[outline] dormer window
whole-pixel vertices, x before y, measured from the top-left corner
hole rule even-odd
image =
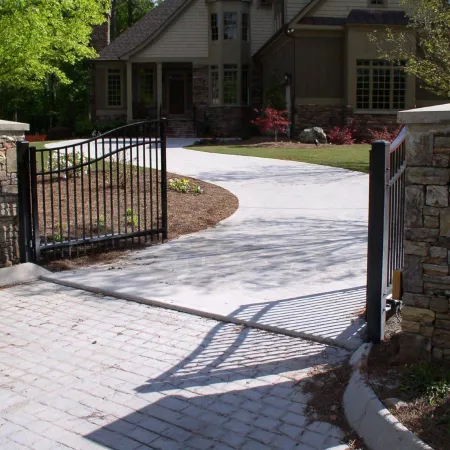
[[[224,40],[233,40],[237,39],[237,13],[235,12],[225,12],[223,16],[224,28]]]
[[[218,18],[218,17],[217,13],[213,13],[212,15],[211,13],[211,38],[213,41],[217,41],[219,37]]]

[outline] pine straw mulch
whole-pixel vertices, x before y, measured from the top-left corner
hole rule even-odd
[[[347,361],[337,366],[331,366],[327,365],[314,367],[309,373],[309,377],[301,382],[304,392],[310,395],[306,411],[308,415],[310,422],[317,420],[331,424],[340,428],[345,434],[344,441],[349,443],[349,449],[356,450],[365,450],[366,448],[363,441],[349,425],[346,419],[343,407],[343,396],[353,371]]]
[[[435,400],[432,405],[425,395],[405,390],[411,367],[421,362],[417,361],[403,361],[399,354],[400,345],[399,344],[401,323],[395,316],[388,321],[386,339],[382,344],[373,346],[369,356],[367,368],[367,380],[382,401],[391,398],[396,398],[406,403],[406,405],[388,408],[393,415],[405,426],[426,443],[436,450],[448,450],[450,446],[450,397]],[[450,368],[446,362],[438,363],[444,367]]]
[[[133,180],[133,202],[131,198],[131,179],[129,171],[125,182],[114,174],[111,178],[107,172],[103,183],[103,172],[99,169],[98,186],[97,190],[97,179],[92,169],[90,184],[86,173],[82,178],[78,177],[52,182],[47,178],[44,185],[38,184],[38,203],[40,211],[40,220],[41,242],[47,237],[48,242],[56,242],[85,235],[95,236],[118,231],[119,224],[122,232],[137,231],[139,226],[144,230],[161,224],[161,209],[156,207],[157,195],[156,191],[157,183],[156,171],[147,169],[144,178],[142,168],[138,183],[135,169]],[[184,235],[212,227],[233,214],[238,209],[238,199],[228,191],[218,186],[188,177],[167,173],[167,179],[188,179],[193,187],[199,185],[203,193],[197,194],[192,192],[182,193],[168,189],[168,239],[172,240]],[[73,269],[79,267],[100,264],[111,264],[124,257],[130,251],[100,244],[96,247],[81,247],[73,253],[71,258],[59,258],[49,254],[48,260],[42,263],[50,270],[55,271]],[[128,239],[128,247],[141,248],[152,243],[150,239],[140,238],[131,243]],[[150,207],[150,197],[153,197],[153,207]],[[44,212],[44,191],[45,193],[45,215]],[[75,224],[75,212],[77,212],[77,221]],[[99,195],[97,208],[97,191]],[[44,216],[46,232],[44,233]],[[114,213],[110,215],[111,207]]]

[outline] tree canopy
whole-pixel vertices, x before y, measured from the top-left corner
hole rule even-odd
[[[110,8],[110,0],[1,0],[0,5],[0,87],[27,88],[40,87],[49,75],[56,76],[61,83],[68,83],[69,79],[62,68],[66,65],[73,65],[81,60],[97,56],[94,49],[89,44],[93,26],[103,23]]]
[[[389,29],[385,38],[374,35],[371,37],[377,42],[380,52],[380,56],[385,59],[407,60],[406,72],[418,78],[424,88],[440,96],[450,97],[450,6],[446,0],[400,0],[410,20],[407,32],[397,33]]]
[[[161,2],[161,0],[112,0],[111,7],[111,37],[114,39],[139,20],[148,12]]]

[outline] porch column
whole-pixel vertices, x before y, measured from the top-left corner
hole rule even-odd
[[[157,63],[157,81],[156,85],[157,89],[157,117],[160,118],[161,111],[162,105],[163,93],[162,84],[163,80],[162,69],[162,63]]]
[[[127,73],[126,78],[126,83],[127,91],[126,89],[127,109],[127,121],[128,123],[132,121],[133,117],[133,104],[132,91],[133,93],[132,84],[132,63],[131,61],[127,61],[126,66]]]

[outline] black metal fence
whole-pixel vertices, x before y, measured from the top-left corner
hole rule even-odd
[[[91,139],[55,148],[36,149],[25,142],[17,142],[19,195],[20,241],[21,262],[39,262],[42,257],[61,257],[82,254],[93,248],[121,248],[139,243],[167,239],[167,188],[165,120],[136,123],[119,128]]]
[[[404,224],[405,202],[406,128],[403,129],[397,139],[391,144],[384,141],[373,142],[370,154],[369,199],[368,261],[367,266],[367,307],[366,314],[368,326],[368,337],[371,342],[378,343],[383,339],[387,308],[386,301],[392,290],[393,271],[403,269],[404,253]]]

